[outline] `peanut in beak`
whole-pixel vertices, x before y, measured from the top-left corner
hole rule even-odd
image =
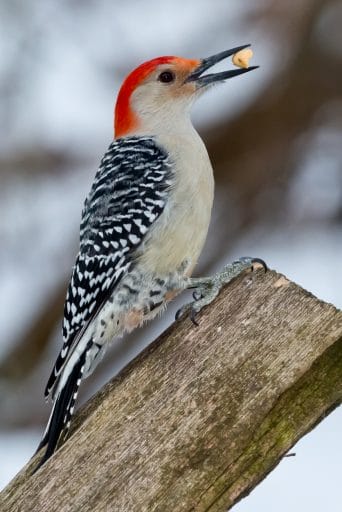
[[[240,51],[233,55],[232,60],[233,64],[238,67],[243,68],[248,68],[249,66],[249,62],[253,55],[253,51],[249,48]]]

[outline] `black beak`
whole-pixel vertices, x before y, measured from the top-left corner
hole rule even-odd
[[[202,76],[202,72],[203,73],[217,63],[230,56],[250,46],[249,44],[237,47],[219,53],[202,60],[200,65],[190,74],[186,80],[186,82],[195,82],[200,87],[204,86],[231,78],[258,68],[260,66],[253,66],[246,68],[242,68],[224,71],[218,73],[214,73]]]

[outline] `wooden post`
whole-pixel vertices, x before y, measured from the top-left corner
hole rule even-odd
[[[187,318],[174,324],[132,362],[87,404],[75,418],[72,435],[49,462],[34,475],[29,476],[37,459],[28,464],[0,495],[0,511],[5,512],[111,512],[223,512],[252,490],[275,466],[296,441],[313,427],[341,402],[342,394],[342,313],[331,305],[324,303],[277,273],[257,271],[240,277],[224,289],[220,295],[199,317],[200,326],[196,329]]]

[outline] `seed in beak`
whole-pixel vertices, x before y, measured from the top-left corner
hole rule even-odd
[[[253,52],[249,47],[238,52],[233,55],[232,60],[233,64],[238,67],[247,69],[249,66],[249,61],[252,57],[253,56]]]

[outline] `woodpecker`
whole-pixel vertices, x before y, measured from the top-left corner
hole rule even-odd
[[[141,64],[124,81],[119,92],[115,109],[115,136],[103,157],[84,205],[80,229],[80,243],[65,302],[63,328],[63,344],[45,390],[46,399],[51,396],[53,404],[49,420],[38,450],[47,445],[38,468],[54,453],[68,431],[81,381],[92,373],[112,341],[156,316],[182,290],[196,288],[193,302],[180,309],[178,316],[188,312],[196,324],[195,315],[219,293],[220,288],[244,270],[262,260],[246,257],[226,266],[223,271],[210,278],[192,278],[191,276],[205,242],[211,215],[214,191],[213,171],[205,146],[190,120],[190,110],[193,103],[201,94],[213,85],[257,68],[255,67],[204,74],[213,65],[249,46],[243,45],[200,60],[169,56],[160,57]]]

